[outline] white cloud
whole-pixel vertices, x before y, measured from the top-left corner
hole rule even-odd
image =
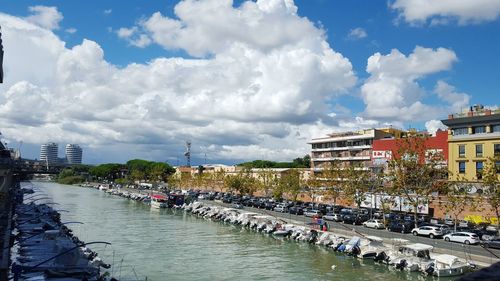
[[[437,82],[434,91],[442,101],[444,101],[450,105],[451,112],[461,112],[463,108],[470,106],[470,96],[465,93],[457,93],[455,87],[441,80]]]
[[[140,48],[144,48],[148,46],[152,43],[152,41],[148,35],[144,34],[140,34],[137,27],[129,28],[125,28],[121,27],[123,28],[119,28],[116,32],[119,38],[125,39],[132,45]]]
[[[107,9],[102,12],[106,15],[108,15],[112,13],[112,9]]]
[[[371,75],[361,87],[361,94],[366,105],[365,113],[368,117],[389,120],[409,121],[412,120],[428,120],[430,116],[435,116],[440,113],[438,108],[422,103],[425,90],[421,88],[417,81],[427,75],[451,69],[453,63],[457,61],[456,54],[451,50],[443,48],[431,49],[417,46],[410,55],[406,56],[396,49],[393,49],[390,54],[384,55],[377,53],[371,56],[368,60],[366,71]]]
[[[447,130],[447,127],[439,120],[430,120],[424,123],[427,131],[428,132],[432,135],[435,135],[436,131],[439,130]]]
[[[348,35],[348,38],[352,40],[356,40],[361,39],[367,37],[367,34],[366,30],[360,27],[356,27],[358,28],[351,29]]]
[[[0,87],[2,98],[0,109],[0,122],[5,125],[2,133],[14,139],[21,139],[26,143],[40,143],[51,141],[83,144],[104,155],[108,151],[127,151],[114,157],[127,157],[139,154],[159,160],[182,153],[184,140],[190,139],[198,147],[211,148],[211,158],[244,159],[261,158],[256,153],[264,153],[277,160],[286,160],[308,152],[307,140],[329,126],[332,122],[326,102],[349,90],[357,82],[350,61],[333,50],[326,41],[323,32],[306,19],[298,17],[292,0],[246,2],[237,8],[223,4],[228,1],[184,1],[177,5],[175,10],[182,28],[175,31],[186,40],[200,39],[194,48],[185,41],[174,46],[200,55],[213,54],[208,58],[195,59],[179,58],[157,58],[145,64],[129,64],[121,69],[105,61],[103,49],[94,41],[86,40],[70,49],[51,31],[31,24],[22,19],[0,13],[0,24],[5,31],[4,41],[5,49],[9,51],[5,59],[6,81]],[[138,32],[122,29],[121,34],[123,38],[145,35],[153,41],[152,33]],[[223,35],[229,26],[237,27],[246,24],[246,33]],[[22,122],[15,108],[29,108],[31,117]],[[220,7],[225,13],[210,14],[215,7]],[[156,13],[161,21],[169,20]],[[187,15],[186,11],[197,12]]]
[[[50,30],[59,29],[59,22],[63,19],[63,15],[57,9],[57,7],[37,6],[31,6],[28,10],[34,14],[27,17],[26,16],[26,20],[42,27]]]
[[[132,28],[125,28],[121,27],[123,28],[119,28],[117,32],[116,32],[119,38],[126,39],[130,38],[133,34],[137,32],[137,28],[136,27]]]
[[[204,57],[211,54],[217,54],[232,48],[236,43],[250,48],[266,52],[282,48],[288,45],[298,48],[309,49],[313,48],[320,49],[325,42],[324,31],[315,27],[313,23],[306,19],[300,17],[296,14],[297,8],[292,0],[272,0],[246,1],[237,8],[233,8],[233,1],[208,0],[204,1],[181,1],[175,8],[175,13],[178,19],[166,17],[157,11],[150,17],[140,22],[136,27],[140,29],[140,33],[149,36],[152,41],[167,49],[183,49],[193,56],[198,57]]]
[[[77,29],[75,28],[69,28],[64,31],[71,34],[73,34],[77,32]]]
[[[399,16],[409,23],[414,24],[423,24],[428,22],[432,25],[447,24],[455,21],[460,25],[464,25],[472,23],[477,23],[497,20],[500,14],[500,1],[496,0],[396,0],[389,6],[399,12]]]

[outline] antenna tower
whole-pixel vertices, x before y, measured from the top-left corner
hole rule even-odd
[[[186,141],[186,151],[184,155],[186,158],[187,166],[190,167],[191,167],[191,141]]]

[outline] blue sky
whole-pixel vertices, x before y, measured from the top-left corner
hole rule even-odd
[[[206,154],[209,162],[230,163],[259,158],[286,160],[308,153],[307,140],[330,132],[389,125],[434,129],[443,126],[437,122],[452,112],[476,103],[494,106],[499,104],[498,83],[500,67],[500,1],[486,0],[479,3],[463,0],[444,0],[440,6],[429,0],[423,8],[415,0],[375,1],[284,0],[250,1],[174,1],[1,1],[0,20],[6,52],[6,83],[0,86],[2,135],[14,147],[23,141],[23,157],[38,158],[39,144],[49,141],[60,142],[61,152],[65,143],[80,143],[84,148],[84,161],[88,163],[121,162],[136,157],[182,164],[183,142],[188,139],[193,142],[194,164],[203,163]],[[14,109],[20,106],[29,107],[24,115]],[[41,62],[50,64],[45,69]]]

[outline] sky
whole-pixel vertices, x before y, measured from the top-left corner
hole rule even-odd
[[[62,1],[0,0],[0,23],[4,48],[4,84],[0,84],[0,129],[2,141],[12,148],[19,149],[24,158],[38,158],[41,143],[59,142],[59,155],[63,158],[65,143],[76,143],[83,147],[83,162],[90,164],[121,162],[136,158],[167,162],[173,165],[185,165],[185,141],[191,141],[192,164],[215,163],[232,164],[255,159],[286,161],[310,153],[308,141],[329,133],[390,126],[434,131],[445,126],[439,121],[474,104],[495,107],[499,105],[500,49],[500,0],[264,0],[250,1],[238,0]]]

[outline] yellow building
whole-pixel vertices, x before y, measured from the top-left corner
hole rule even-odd
[[[488,158],[496,158],[495,162],[497,169],[497,175],[500,175],[500,109],[486,109],[480,105],[475,105],[461,113],[449,115],[447,120],[441,120],[448,128],[448,148],[449,152],[448,164],[448,168],[450,172],[450,179],[456,180],[460,179],[464,179],[470,182],[481,182],[482,176],[482,172]]]

